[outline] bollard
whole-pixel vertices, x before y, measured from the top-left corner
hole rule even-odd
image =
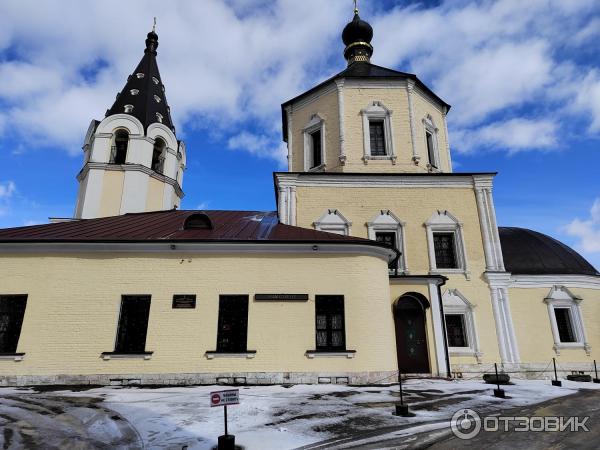
[[[502,398],[502,399],[506,398],[504,390],[500,388],[499,380],[498,378],[497,363],[494,363],[495,367],[495,371],[497,384],[497,389],[494,389],[494,396],[498,398]]]
[[[416,415],[409,411],[408,405],[404,404],[403,397],[403,393],[401,373],[399,371],[399,383],[400,399],[400,403],[396,403],[395,408],[395,412],[393,412],[393,415],[404,417],[413,417]]]
[[[222,435],[218,437],[218,450],[235,450],[235,436],[233,435]]]
[[[600,378],[598,376],[598,372],[596,362],[596,360],[594,360],[594,364],[595,378],[593,380],[594,383],[600,383]]]
[[[558,380],[556,367],[555,358],[553,358],[553,362],[555,378],[556,379],[552,380],[552,385],[555,386],[560,387],[562,386],[562,382]]]

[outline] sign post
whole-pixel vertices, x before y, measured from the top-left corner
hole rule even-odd
[[[218,450],[235,450],[235,436],[228,433],[227,405],[234,405],[239,404],[239,390],[234,390],[210,392],[210,406],[213,407],[224,406],[224,424],[225,434],[218,437]]]

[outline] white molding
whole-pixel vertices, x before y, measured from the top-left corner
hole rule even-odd
[[[215,359],[224,358],[247,359],[254,359],[256,355],[256,352],[238,352],[234,353],[216,352],[206,352],[205,355],[206,359],[210,360]]]
[[[559,285],[570,288],[579,288],[600,289],[600,276],[580,275],[510,275],[510,288],[542,288],[552,287],[555,285]]]
[[[303,129],[304,151],[304,171],[321,171],[326,169],[326,130],[325,119],[317,113],[312,115],[309,121]],[[320,130],[321,142],[321,164],[317,166],[312,166],[313,147],[312,138],[312,134]]]
[[[345,123],[344,110],[345,108],[344,93],[343,89],[345,81],[346,80],[342,79],[336,81],[337,90],[338,94],[338,99],[339,131],[340,149],[339,160],[341,165],[345,165],[347,158],[345,147]]]
[[[17,353],[15,354],[10,354],[0,355],[0,361],[3,360],[9,360],[17,362],[23,361],[25,356],[25,352],[21,354]]]
[[[349,236],[351,233],[351,228],[352,222],[345,218],[341,212],[337,209],[327,209],[313,224],[316,230]]]
[[[345,351],[317,352],[312,352],[308,351],[304,354],[308,359],[323,358],[344,358],[351,359],[355,357],[356,352]]]
[[[363,160],[366,165],[369,160],[389,160],[395,165],[397,158],[394,147],[394,138],[392,118],[393,111],[389,109],[380,101],[373,101],[371,105],[361,110],[362,121],[363,125]],[[371,155],[370,136],[370,120],[382,120],[384,125],[384,135],[386,155],[376,156]]]
[[[446,359],[445,344],[445,339],[442,324],[443,319],[440,304],[441,300],[439,295],[438,282],[436,281],[430,281],[428,284],[429,296],[431,308],[432,320],[432,324],[434,335],[434,346],[438,371],[438,376],[446,377],[449,371],[448,363]]]
[[[502,250],[496,218],[492,192],[492,178],[486,179],[482,178],[475,178],[475,193],[480,225],[484,247],[484,253],[487,271],[496,271],[503,272],[505,269]]]
[[[318,254],[363,255],[372,256],[381,259],[387,263],[396,256],[395,252],[380,246],[357,244],[304,243],[214,242],[171,242],[57,242],[53,243],[37,242],[0,243],[0,252],[20,254],[34,254],[55,253],[61,255],[88,253],[141,253],[148,254],[152,253],[189,254],[250,254]]]
[[[422,123],[424,127],[425,147],[427,155],[427,166],[428,170],[433,171],[441,171],[441,163],[439,151],[438,139],[438,135],[439,129],[435,124],[433,118],[429,113],[422,119]],[[433,157],[434,161],[430,161],[428,145],[427,144],[427,133],[430,133],[432,136],[433,150]]]
[[[412,154],[413,154],[412,159],[415,165],[419,164],[421,158],[418,153],[416,142],[416,129],[415,122],[413,93],[414,91],[414,81],[411,80],[407,82],[406,86],[408,102],[408,107],[410,127],[411,138]]]
[[[445,314],[456,314],[463,315],[467,342],[467,347],[449,347],[449,353],[454,356],[474,356],[480,364],[483,356],[480,348],[478,335],[477,331],[474,311],[475,307],[458,289],[449,289],[444,292],[442,296],[443,300]]]
[[[378,231],[383,232],[393,232],[396,236],[396,247],[401,253],[397,263],[398,271],[405,274],[409,273],[407,264],[406,253],[405,222],[398,218],[394,213],[389,210],[381,210],[381,211],[368,222],[367,221],[368,235],[369,239],[376,240],[376,234]]]
[[[447,158],[448,158],[449,172],[452,173],[453,171],[452,154],[451,156],[449,137],[447,122],[447,118],[448,108],[444,106],[442,115],[443,117],[443,121],[445,137]]]
[[[317,175],[302,176],[302,174],[286,173],[275,173],[277,184],[293,184],[297,186],[308,187],[322,186],[327,187],[344,187],[379,188],[399,187],[414,188],[474,188],[476,176],[471,175],[459,176],[446,176],[442,175],[430,176],[425,174],[421,176],[413,176],[401,174],[387,175],[370,174],[368,175],[340,175],[332,173],[325,173]]]
[[[583,349],[589,357],[591,353],[591,346],[588,341],[580,305],[583,300],[580,296],[575,295],[566,287],[559,285],[555,285],[550,290],[546,297],[543,301],[547,306],[554,343],[553,348],[557,355],[560,355],[560,349]],[[555,308],[563,308],[569,310],[569,316],[576,340],[575,342],[561,342],[557,325],[555,313]]]
[[[446,210],[438,210],[423,224],[426,229],[430,269],[430,274],[464,274],[466,279],[470,279],[470,275],[466,253],[466,248],[463,235],[463,225],[456,217]],[[433,235],[436,233],[454,233],[455,257],[458,268],[438,268],[436,263],[435,254],[435,249]]]

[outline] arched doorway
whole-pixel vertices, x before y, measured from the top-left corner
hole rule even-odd
[[[422,294],[410,292],[403,295],[396,301],[393,308],[395,325],[398,363],[398,368],[401,373],[430,373],[429,356],[426,331],[426,311],[430,306],[429,301]]]

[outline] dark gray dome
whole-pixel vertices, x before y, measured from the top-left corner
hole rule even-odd
[[[578,253],[566,245],[551,237],[529,229],[510,227],[499,227],[499,232],[504,262],[507,271],[517,274],[555,274],[600,275],[596,269]]]

